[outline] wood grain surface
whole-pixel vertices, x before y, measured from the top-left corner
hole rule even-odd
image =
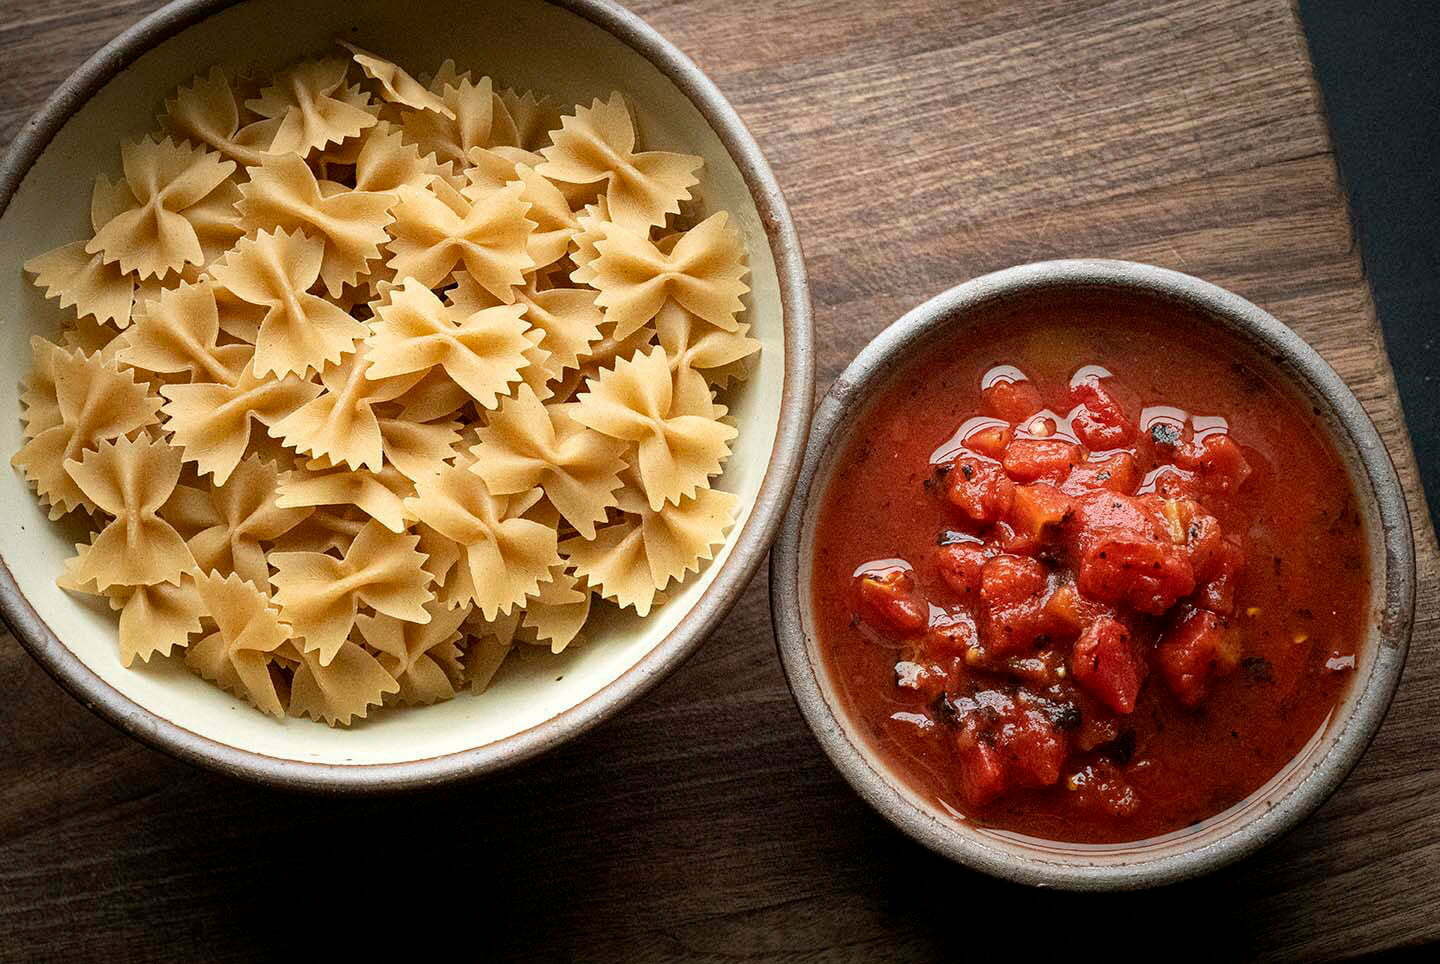
[[[638,0],[635,9],[690,54],[730,97],[768,154],[797,218],[813,282],[822,390],[869,337],[917,301],[982,272],[1043,257],[1100,256],[1142,260],[1194,273],[1242,293],[1296,328],[1343,374],[1385,435],[1413,505],[1421,571],[1418,620],[1405,681],[1384,728],[1352,778],[1314,818],[1258,856],[1208,879],[1144,894],[1090,897],[1022,890],[962,870],[912,844],[864,807],[825,761],[792,705],[773,648],[763,574],[700,654],[637,706],[564,749],[480,784],[388,799],[344,800],[286,795],[211,776],[137,745],[70,700],[11,639],[0,641],[0,950],[4,959],[207,960],[260,958],[283,952],[289,923],[328,939],[462,938],[471,956],[591,960],[838,960],[923,959],[1120,941],[1157,924],[1193,952],[1294,959],[1353,955],[1440,938],[1440,616],[1435,548],[1297,24],[1283,0],[884,0]],[[85,55],[159,4],[153,0],[5,0],[0,5],[0,144]]]

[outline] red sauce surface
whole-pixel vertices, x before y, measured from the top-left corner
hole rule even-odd
[[[1237,804],[1276,774],[1321,727],[1350,678],[1369,612],[1365,530],[1346,473],[1305,403],[1260,358],[1175,309],[1109,298],[1015,311],[1013,318],[935,343],[869,403],[824,496],[815,539],[814,589],[819,640],[846,713],[874,747],[914,788],[975,823],[1050,840],[1089,843],[1135,841],[1184,828]]]

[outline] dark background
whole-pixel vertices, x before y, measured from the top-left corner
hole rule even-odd
[[[1432,519],[1440,528],[1440,363],[1436,305],[1440,305],[1440,110],[1440,3],[1435,0],[1299,0],[1298,5],[1329,119],[1340,173],[1349,193],[1352,216],[1427,493]]]

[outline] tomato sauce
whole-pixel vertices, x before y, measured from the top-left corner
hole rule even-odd
[[[1023,310],[997,324],[940,338],[868,404],[823,498],[814,544],[814,612],[829,674],[853,725],[914,789],[976,824],[1061,842],[1108,843],[1141,840],[1193,825],[1238,803],[1276,774],[1321,728],[1351,676],[1369,615],[1366,532],[1345,468],[1316,424],[1316,413],[1257,355],[1176,308],[1106,296]]]

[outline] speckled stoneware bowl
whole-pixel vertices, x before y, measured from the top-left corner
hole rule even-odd
[[[0,472],[0,603],[15,635],[74,696],[135,736],[189,761],[277,785],[346,791],[406,788],[484,773],[551,748],[609,716],[644,692],[691,654],[728,610],[765,556],[794,483],[809,421],[813,383],[810,310],[800,248],[784,201],[766,162],[729,103],[692,62],[631,13],[605,0],[478,0],[461,4],[431,0],[192,0],[170,4],[117,38],[83,65],[22,130],[0,169],[0,303],[4,305],[0,448],[8,456],[21,444],[17,385],[29,366],[31,334],[54,335],[60,315],[21,275],[24,259],[85,235],[90,187],[97,172],[119,174],[118,144],[153,129],[163,96],[213,64],[279,66],[302,55],[332,50],[333,37],[343,36],[423,73],[447,58],[515,86],[546,91],[572,103],[620,89],[631,99],[645,143],[704,156],[703,205],[732,212],[748,244],[751,269],[748,315],[764,347],[752,379],[734,394],[731,410],[741,431],[719,486],[740,495],[739,520],[715,559],[647,619],[617,618],[593,630],[587,643],[554,658],[513,659],[491,690],[422,709],[381,713],[351,730],[333,730],[307,720],[274,721],[178,667],[124,669],[117,658],[115,615],[55,588],[62,560],[73,551],[16,471]]]
[[[1208,872],[1258,849],[1315,810],[1349,774],[1380,725],[1401,676],[1411,628],[1415,584],[1414,553],[1405,500],[1386,450],[1359,403],[1332,369],[1290,329],[1250,302],[1204,281],[1177,272],[1128,262],[1079,260],[1031,264],[980,277],[933,298],[896,321],[868,345],[834,383],[818,409],[796,493],[771,559],[771,600],[779,650],[796,701],[827,755],[860,795],[891,822],[924,845],[970,867],[1019,882],[1079,890],[1131,889],[1166,883]],[[1186,309],[1197,325],[1214,324],[1267,358],[1309,400],[1347,466],[1366,519],[1372,574],[1370,634],[1359,652],[1354,682],[1324,727],[1285,769],[1245,801],[1194,827],[1151,840],[1119,845],[1081,845],[1049,842],[991,830],[952,817],[933,800],[908,788],[869,747],[840,709],[811,628],[812,536],[821,499],[850,431],[896,367],[925,349],[933,337],[962,326],[983,326],[1019,306],[1095,291],[1113,291]]]

